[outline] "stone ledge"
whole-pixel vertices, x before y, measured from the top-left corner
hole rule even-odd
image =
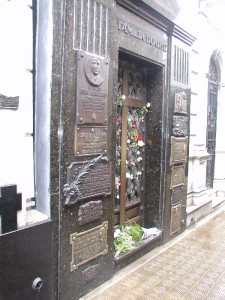
[[[162,237],[162,233],[157,236],[151,237],[150,237],[137,244],[134,249],[129,252],[124,254],[120,254],[118,257],[114,258],[114,268],[115,270],[119,270],[120,269],[139,258],[151,250],[160,245],[161,237]]]
[[[225,197],[217,197],[213,199],[212,200],[212,209],[214,210],[219,207],[225,203]]]

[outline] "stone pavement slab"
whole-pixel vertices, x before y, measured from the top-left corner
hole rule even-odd
[[[224,207],[208,216],[201,221],[185,231],[185,232],[170,242],[157,248],[115,274],[113,278],[104,284],[80,299],[81,300],[155,300],[177,300],[186,299],[195,300],[199,299],[216,300],[225,299],[225,209]]]

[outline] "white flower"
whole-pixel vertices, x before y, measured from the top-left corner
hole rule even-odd
[[[130,173],[127,172],[126,174],[126,178],[128,178],[128,180],[131,176]]]
[[[137,160],[139,163],[142,159],[142,157],[138,157]]]
[[[139,147],[143,147],[145,145],[143,141],[138,141],[138,145]]]
[[[151,103],[147,102],[146,105],[146,106],[148,109],[151,105]]]
[[[133,174],[130,174],[130,178],[132,181],[133,177]]]
[[[122,94],[121,99],[125,100],[127,98],[125,97],[127,96],[123,95]]]
[[[140,155],[140,151],[135,152],[138,154],[136,155]]]
[[[119,199],[120,199],[119,195],[117,195],[116,198]]]
[[[131,140],[129,139],[128,138],[127,143],[130,144]]]
[[[138,177],[139,176],[143,173],[139,171],[140,172],[137,172]]]
[[[120,236],[121,234],[121,233],[120,229],[116,229],[114,232],[114,238],[116,238]]]

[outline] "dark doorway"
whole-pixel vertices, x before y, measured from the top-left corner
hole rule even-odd
[[[152,96],[154,89],[161,90],[161,92],[157,94],[159,98],[162,91],[162,68],[155,64],[132,56],[128,54],[121,52],[119,56],[118,85],[117,115],[116,122],[116,126],[117,130],[116,135],[116,188],[115,211],[114,225],[119,226],[124,225],[127,220],[142,225],[146,225],[145,216],[146,213],[145,208],[146,206],[148,211],[151,206],[151,196],[146,197],[146,190],[145,185],[151,185],[151,179],[149,175],[146,181],[146,172],[151,172],[149,166],[151,162],[151,158],[147,158],[146,154],[154,146],[150,143],[154,140],[154,126],[150,125],[154,118],[150,117],[150,102],[158,101],[157,110],[160,106],[160,115],[162,111],[162,97],[156,100],[156,96]],[[154,214],[156,209],[159,215],[159,193],[157,199],[157,204],[152,202],[154,206]],[[154,182],[158,182],[157,190],[159,191],[160,181],[160,171],[157,179],[154,177]],[[157,146],[161,145],[161,132],[160,132]],[[158,151],[158,161],[160,161],[161,151]]]

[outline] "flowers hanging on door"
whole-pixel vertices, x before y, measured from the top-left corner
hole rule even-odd
[[[141,108],[133,107],[128,107],[127,130],[127,154],[126,167],[127,189],[127,197],[126,201],[139,201],[140,185],[140,180],[139,178],[142,174],[141,161],[142,163],[142,149],[145,144],[143,139],[145,115],[149,110],[150,106],[149,101],[146,105]],[[117,101],[116,133],[116,137],[117,141],[116,146],[116,160],[117,164],[116,173],[115,183],[116,187],[116,198],[119,199],[120,175],[121,151],[121,143],[122,121],[122,109],[123,103],[126,98],[123,94]],[[116,205],[119,206],[119,203]]]

